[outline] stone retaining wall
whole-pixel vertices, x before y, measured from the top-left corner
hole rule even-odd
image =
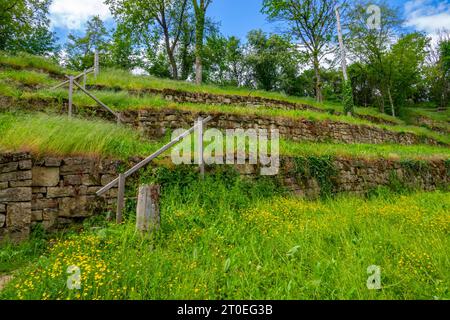
[[[332,161],[332,167],[334,171],[328,178],[332,187],[331,192],[334,194],[344,193],[359,194],[365,194],[371,190],[380,186],[386,186],[392,183],[399,183],[405,186],[420,190],[428,191],[432,191],[438,188],[448,188],[450,185],[450,162],[441,160],[435,160],[426,162],[416,161],[401,161],[381,159],[374,159],[368,160],[339,158]],[[291,158],[286,158],[283,166],[284,176],[284,184],[292,191],[298,195],[316,198],[323,190],[318,179],[310,175],[304,167],[299,172],[295,168],[295,161]]]
[[[161,95],[164,99],[180,103],[191,103],[215,105],[233,105],[239,107],[254,108],[258,108],[262,107],[271,109],[294,110],[307,110],[320,113],[332,113],[335,115],[343,115],[343,113],[330,109],[325,109],[302,103],[297,103],[249,95],[234,95],[214,94],[202,92],[191,92],[169,89],[159,89],[146,88],[137,90],[130,89],[125,91],[131,94],[138,95],[146,94],[153,95]],[[396,123],[380,117],[362,114],[355,114],[354,117],[379,124],[396,125]],[[102,85],[92,85],[87,87],[92,90],[112,90],[118,92],[125,90],[119,87],[110,87]]]
[[[95,195],[96,191],[116,177],[118,171],[119,161],[89,159],[81,157],[72,157],[62,158],[48,157],[40,159],[33,159],[29,153],[8,153],[0,155],[0,240],[7,237],[14,241],[19,241],[27,238],[30,231],[30,227],[36,224],[42,224],[45,230],[55,230],[81,220],[107,208],[114,202],[117,194],[117,189],[113,189],[104,197],[100,198]]]
[[[116,189],[112,189],[106,196],[106,200],[97,197],[95,194],[100,188],[108,183],[117,176],[119,161],[98,160],[79,157],[69,158],[54,158],[48,157],[40,160],[35,160],[32,170],[33,179],[32,190],[32,216],[31,220],[32,224],[41,222],[46,230],[62,227],[73,222],[90,216],[96,211],[103,208],[113,201],[117,195]]]
[[[378,144],[391,143],[406,145],[423,144],[436,145],[441,144],[431,138],[418,136],[412,133],[403,133],[390,131],[367,125],[360,125],[329,120],[319,121],[304,119],[294,119],[290,118],[234,114],[215,113],[213,120],[208,123],[208,127],[222,129],[249,128],[260,129],[278,129],[282,138],[298,141],[325,142],[356,143]],[[192,127],[198,116],[206,117],[210,114],[168,109],[161,110],[143,109],[122,112],[122,119],[127,123],[137,128],[147,136],[154,139],[160,138],[166,134],[167,130]]]
[[[293,118],[224,113],[214,112],[215,119],[208,125],[219,129],[250,128],[268,129],[273,128],[279,129],[282,138],[298,141],[327,142],[360,143],[376,144],[389,143],[395,143],[405,145],[421,144],[438,145],[446,145],[432,138],[419,136],[413,133],[404,133],[391,131],[367,125],[354,124],[340,121],[324,120],[293,119]],[[185,111],[174,109],[142,109],[140,110],[128,110],[120,113],[123,122],[137,128],[151,139],[159,139],[169,130],[192,127],[199,114],[205,117],[212,114],[200,113],[193,111]],[[0,96],[0,109],[11,110],[23,109],[29,111],[44,111],[51,106],[56,107],[61,102],[38,99],[26,102],[20,101],[14,104],[6,98]],[[116,122],[116,118],[111,114],[100,107],[84,107],[78,110],[75,106],[74,113],[87,117],[97,117]],[[66,114],[66,107],[60,107],[60,111]]]
[[[26,153],[16,153],[12,154],[0,154],[0,239],[7,236],[16,242],[27,238],[30,231],[31,216],[32,184],[32,171],[31,173],[32,163],[31,156]]]
[[[33,225],[41,224],[45,230],[57,230],[96,214],[115,207],[117,189],[113,189],[104,197],[96,197],[95,192],[118,176],[119,168],[124,162],[109,160],[101,160],[79,157],[66,157],[62,158],[48,157],[35,160],[29,153],[9,153],[0,155],[0,240],[7,237],[16,242],[27,238]],[[308,158],[282,157],[279,175],[275,178],[296,195],[315,198],[327,191],[332,194],[345,193],[363,194],[379,186],[392,184],[393,178],[399,183],[419,189],[430,191],[439,188],[448,188],[450,184],[450,161],[436,160],[425,162],[377,159],[371,160],[338,158],[321,161],[327,165],[329,171],[325,176],[317,177],[311,169]],[[253,178],[260,174],[260,166],[246,164],[234,166],[242,176]],[[126,166],[127,168],[141,159],[132,159]],[[214,171],[216,167],[208,167],[207,171]]]

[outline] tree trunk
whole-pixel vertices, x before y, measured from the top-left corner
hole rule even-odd
[[[379,112],[381,113],[385,113],[385,105],[384,94],[383,89],[382,91],[380,87],[379,92],[380,90],[380,107]]]
[[[322,86],[320,72],[320,67],[317,55],[316,53],[313,58],[314,69],[315,75],[315,82],[316,94],[316,98],[317,102],[323,102],[322,90]]]
[[[202,59],[201,55],[197,55],[196,58],[196,84],[201,85],[203,80],[202,74],[203,76],[203,68]]]
[[[388,95],[391,108],[392,116],[395,117],[396,117],[395,109],[391,93],[390,87],[388,87]]]
[[[169,32],[166,26],[164,24],[163,26],[164,34],[166,50],[168,56],[172,71],[172,77],[174,80],[178,80],[178,70],[176,62],[174,55],[174,53],[172,50],[170,42],[170,37]]]
[[[169,55],[169,58],[172,70],[172,75],[174,80],[178,80],[178,71],[176,61],[172,52],[171,52],[167,55]]]
[[[206,9],[202,0],[200,6],[195,8],[196,22],[196,46],[195,50],[196,60],[196,84],[198,85],[202,84],[203,78],[203,63],[202,59],[203,55],[203,43],[205,23],[205,19]]]

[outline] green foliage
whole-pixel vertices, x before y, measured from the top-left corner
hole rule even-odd
[[[343,99],[344,113],[347,114],[353,114],[354,112],[353,94],[352,89],[352,85],[350,80],[343,82]]]
[[[173,185],[164,189],[161,201],[162,229],[153,237],[143,237],[135,232],[133,223],[86,231],[79,235],[70,235],[53,242],[41,257],[29,255],[29,265],[16,271],[14,280],[0,293],[0,299],[99,299],[103,300],[150,299],[211,299],[228,300],[251,299],[358,299],[369,300],[448,299],[450,294],[447,284],[449,280],[448,268],[449,226],[447,217],[450,206],[449,194],[441,192],[402,195],[386,194],[368,199],[353,197],[342,197],[333,200],[309,201],[267,193],[262,194],[260,188],[237,180],[230,187],[219,180],[207,180],[180,187]],[[367,267],[374,265],[382,267],[382,290],[367,290]],[[81,268],[82,276],[81,290],[68,290],[66,285],[68,265],[76,265]],[[15,263],[17,247],[6,249],[9,253],[8,263]]]
[[[68,42],[66,47],[68,56],[67,66],[72,69],[80,71],[91,68],[94,64],[94,60],[95,50],[98,50],[100,54],[106,53],[107,43],[110,36],[103,22],[98,16],[93,16],[87,23],[85,35],[78,37],[71,33],[68,37]]]
[[[64,75],[64,71],[54,60],[47,58],[39,56],[24,53],[20,53],[13,55],[7,54],[0,52],[0,65],[4,67],[8,67],[16,69],[34,69],[52,74],[59,75]]]
[[[334,166],[334,158],[331,156],[308,156],[304,157],[295,157],[295,167],[294,171],[298,176],[299,179],[308,178],[315,178],[319,184],[320,190],[320,194],[322,198],[327,198],[332,196],[333,194],[335,183],[334,178],[335,180],[337,172]]]
[[[400,162],[401,167],[406,170],[408,176],[410,177],[414,177],[418,175],[422,175],[425,173],[429,172],[430,168],[430,166],[428,162],[419,160],[404,160]]]
[[[127,24],[123,23],[118,23],[117,27],[112,36],[112,41],[107,46],[107,56],[108,60],[107,64],[112,67],[127,70],[131,70],[139,64],[136,58],[137,52],[134,43],[136,41],[135,36],[133,32]]]
[[[405,107],[413,101],[420,99],[420,94],[419,90],[423,81],[422,76],[422,66],[424,65],[426,54],[426,47],[428,46],[429,40],[426,36],[420,33],[412,33],[402,36],[393,46],[387,57],[388,61],[388,76],[387,80],[390,84],[393,103],[396,110],[393,114],[400,112],[402,107]]]
[[[204,80],[209,83],[212,83],[224,86],[232,86],[237,87],[242,84],[247,84],[247,79],[246,75],[247,71],[247,67],[244,56],[244,48],[240,40],[234,36],[227,38],[216,34],[207,37],[203,51],[204,57],[203,61],[204,67]]]
[[[445,166],[447,170],[447,175],[450,176],[450,159],[446,159],[448,160],[445,160]]]
[[[52,81],[48,75],[43,73],[32,71],[14,70],[9,71],[4,71],[0,73],[0,81],[13,81],[19,85],[36,86],[43,86],[48,85],[52,83]]]
[[[126,159],[131,155],[148,155],[159,147],[159,143],[144,143],[139,134],[129,129],[102,121],[90,121],[78,119],[69,119],[65,116],[50,116],[42,114],[16,116],[12,114],[1,114],[0,119],[0,149],[13,150],[31,150],[37,155],[46,155],[50,154],[61,155],[75,155],[80,154],[103,157],[113,156]]]
[[[37,259],[40,255],[44,253],[48,245],[46,233],[43,231],[41,226],[32,228],[29,240],[20,244],[14,243],[7,238],[0,242],[0,276],[5,273],[9,273],[27,265],[32,261]]]
[[[304,50],[310,64],[314,69],[315,95],[317,102],[323,102],[320,62],[329,51],[328,44],[331,40],[334,33],[336,22],[334,11],[335,3],[327,0],[310,1],[294,0],[290,1],[278,0],[264,0],[263,5],[262,12],[266,14],[270,20],[285,22],[290,33],[304,45]]]
[[[260,30],[250,31],[247,37],[248,41],[248,48],[249,52],[247,55],[246,60],[250,70],[253,74],[252,77],[256,83],[256,88],[268,91],[292,91],[292,81],[295,81],[299,59],[295,49],[292,45],[289,39],[276,35],[269,36]]]
[[[42,55],[55,52],[57,48],[55,45],[55,34],[50,31],[50,21],[48,17],[51,0],[20,0],[10,1],[2,0],[0,3],[0,49],[10,52],[25,52],[33,54]]]
[[[364,90],[363,101],[356,101],[360,105],[378,105],[381,114],[385,112],[385,104],[390,103],[388,96],[391,90],[391,70],[388,55],[390,47],[395,39],[396,31],[402,23],[399,17],[399,12],[386,2],[382,1],[362,1],[352,6],[348,14],[349,23],[348,38],[348,46],[352,53],[360,59],[361,63],[356,63],[358,69],[350,68],[353,85],[361,90]],[[367,9],[372,3],[380,7],[381,15],[380,28],[367,28],[367,19],[371,16],[367,13]],[[357,75],[351,73],[357,70]],[[360,97],[357,93],[356,98]]]
[[[150,60],[158,56],[159,52],[163,50],[167,61],[170,65],[171,75],[173,79],[179,79],[178,62],[176,58],[176,54],[185,23],[189,17],[188,12],[191,2],[187,0],[173,1],[167,1],[162,4],[159,0],[138,1],[130,0],[106,0],[105,4],[109,5],[111,11],[117,20],[127,23],[136,33],[140,35],[138,44],[142,45],[147,53],[151,53],[151,56],[145,57]],[[164,43],[163,47],[160,43]]]

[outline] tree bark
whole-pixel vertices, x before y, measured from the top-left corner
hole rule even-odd
[[[201,55],[197,55],[196,58],[196,84],[201,85],[203,81],[203,68],[202,59]]]
[[[201,0],[198,4],[197,0],[193,1],[195,15],[196,19],[196,48],[195,52],[196,56],[196,84],[200,85],[203,81],[203,43],[204,37],[205,21],[206,11],[211,1],[209,0]]]
[[[379,90],[381,95],[380,98],[380,113],[385,113],[385,105],[384,94],[382,90],[381,89]]]
[[[388,87],[388,95],[391,108],[392,116],[395,117],[396,117],[395,109],[391,93],[390,87]]]
[[[317,102],[323,102],[322,89],[321,77],[320,72],[320,67],[317,54],[316,53],[313,57],[313,61],[315,76],[315,84],[316,98]]]

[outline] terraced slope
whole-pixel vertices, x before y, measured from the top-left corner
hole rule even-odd
[[[119,91],[121,82],[116,79],[118,71],[104,71],[98,80],[89,79],[91,83],[104,81],[101,85],[90,85],[102,90],[92,91],[97,97],[113,109],[123,113],[127,122],[156,139],[165,134],[165,128],[174,129],[173,124],[192,124],[192,117],[200,113],[207,114],[216,114],[220,120],[215,123],[218,128],[245,127],[260,123],[259,128],[277,127],[285,138],[300,141],[304,140],[318,142],[332,141],[350,143],[369,143],[432,144],[450,144],[449,135],[435,132],[426,128],[406,125],[401,121],[384,115],[374,114],[373,110],[366,109],[367,116],[361,113],[357,118],[342,115],[339,111],[332,110],[326,105],[315,105],[305,104],[303,100],[293,97],[284,97],[272,93],[250,92],[235,90],[234,95],[215,95],[215,92],[227,92],[226,89],[205,86],[196,89],[204,91],[193,93],[194,85],[168,81],[168,89],[160,89],[161,85],[152,88],[156,81],[151,78],[124,75],[128,88],[134,86],[134,91]],[[60,81],[44,70],[38,71],[8,69],[8,64],[4,61],[0,79],[0,96],[2,108],[12,110],[19,109],[29,111],[63,112],[67,103],[67,91],[62,89],[54,91],[46,90]],[[104,114],[95,102],[81,92],[77,92],[73,98],[78,114],[91,116],[96,115],[102,118],[108,118],[109,114]],[[174,91],[175,84],[190,91]],[[105,78],[115,82],[107,85]],[[237,104],[233,102],[235,98],[239,96]],[[174,112],[178,120],[173,122]],[[204,97],[210,97],[215,97],[216,101]],[[244,97],[243,92],[249,93]]]
[[[368,109],[358,109],[358,117],[343,116],[341,106],[329,104],[318,105],[309,100],[272,93],[206,86],[135,76],[112,70],[103,71],[97,80],[88,79],[95,95],[121,114],[123,122],[119,125],[83,94],[75,92],[75,117],[67,118],[67,90],[48,90],[64,78],[65,73],[75,74],[39,57],[8,57],[0,55],[0,239],[24,240],[34,231],[32,239],[18,247],[8,244],[0,246],[0,276],[14,274],[14,278],[0,291],[0,299],[156,299],[160,298],[255,299],[419,299],[448,299],[448,215],[450,176],[450,139],[444,131],[412,121],[404,122]],[[114,212],[118,190],[113,189],[102,199],[94,194],[118,174],[167,143],[173,129],[191,126],[197,116],[215,115],[208,127],[227,128],[279,128],[281,133],[279,173],[273,177],[260,177],[261,165],[207,166],[206,179],[199,179],[196,165],[174,166],[168,152],[145,170],[127,180],[125,222],[122,226],[105,223],[106,212]],[[161,212],[163,222],[158,237],[144,238],[135,232],[136,186],[150,181],[162,185]],[[81,265],[85,271],[81,291],[66,290],[67,265]],[[375,263],[383,269],[383,291],[367,290],[367,267]],[[37,235],[78,225],[84,223],[84,233],[61,236],[61,240],[48,243]],[[446,118],[427,114],[422,115],[442,125]]]

